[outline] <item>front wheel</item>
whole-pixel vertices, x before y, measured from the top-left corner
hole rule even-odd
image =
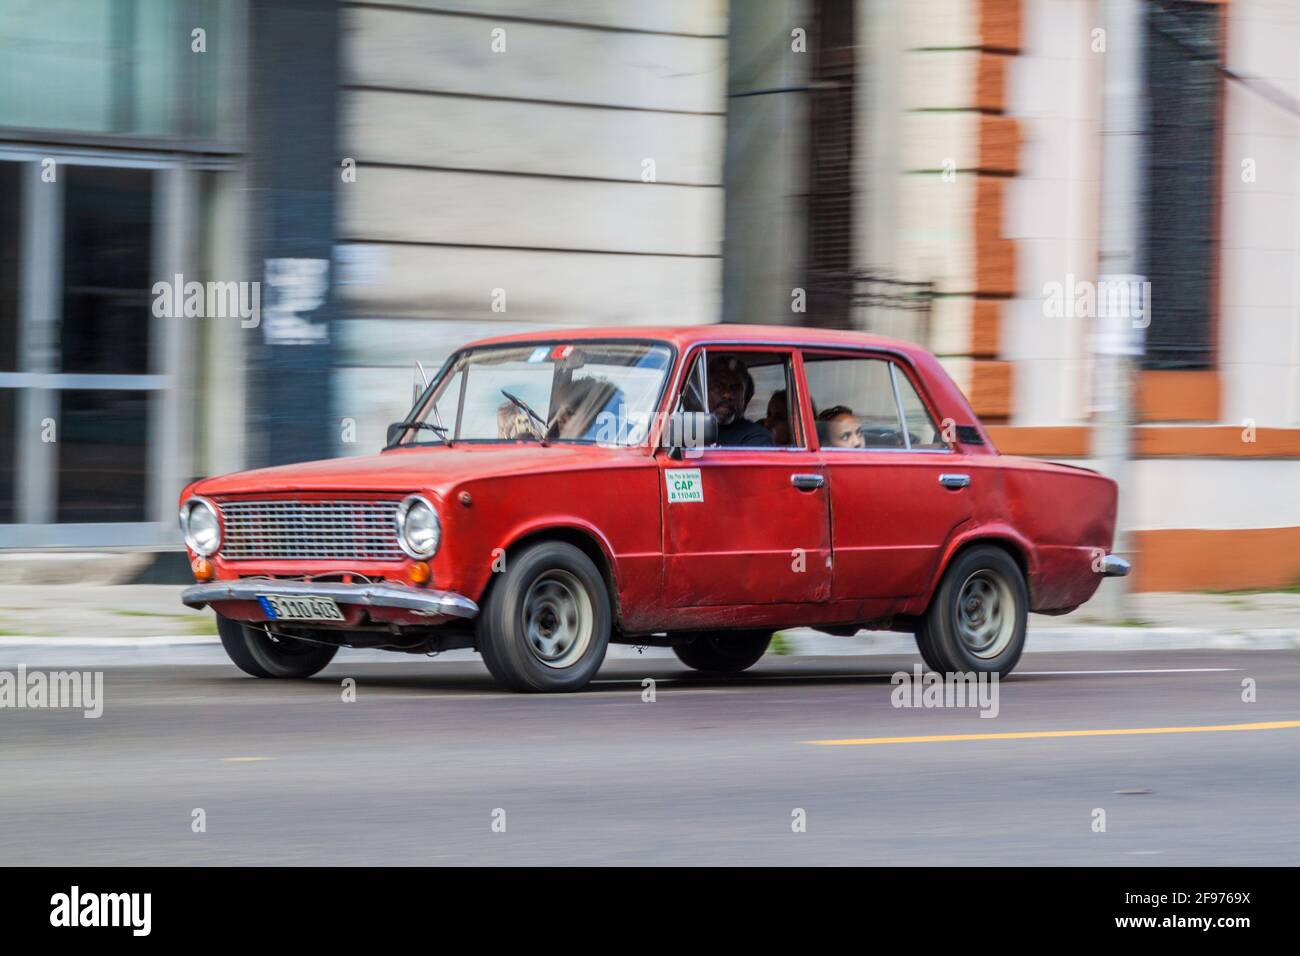
[[[673,645],[673,652],[686,665],[702,672],[731,674],[744,671],[757,662],[765,653],[771,640],[772,631],[724,631],[716,633],[696,633],[688,643]]]
[[[537,543],[508,558],[508,567],[494,583],[477,622],[478,649],[494,678],[508,689],[523,692],[560,692],[580,690],[592,679],[604,661],[612,626],[611,602],[603,576],[591,559],[578,548],[565,542],[551,541]]]
[[[932,671],[948,673],[987,672],[1005,676],[1013,670],[1023,651],[1027,628],[1028,594],[1024,576],[1014,559],[1005,550],[990,546],[977,546],[959,555],[948,568],[932,601],[917,630],[917,642],[923,658]]]
[[[264,678],[305,678],[313,675],[328,665],[337,652],[338,647],[288,638],[273,638],[259,627],[226,618],[218,614],[217,621],[221,641],[228,655],[239,669],[252,676]]]

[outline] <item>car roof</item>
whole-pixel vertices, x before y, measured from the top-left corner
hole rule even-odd
[[[628,326],[542,329],[535,331],[480,339],[470,343],[466,347],[534,342],[556,342],[601,339],[653,340],[668,342],[683,350],[700,343],[723,342],[727,343],[874,348],[899,352],[911,356],[926,352],[920,346],[900,340],[854,331],[798,326],[729,324],[708,324],[681,326]]]

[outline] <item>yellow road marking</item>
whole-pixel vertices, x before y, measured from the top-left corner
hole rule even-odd
[[[937,742],[974,741],[1102,736],[1170,734],[1207,732],[1269,730],[1300,728],[1300,720],[1267,722],[1174,727],[1013,732],[995,733],[863,738],[831,739],[804,741],[811,744],[830,746],[845,746]]]

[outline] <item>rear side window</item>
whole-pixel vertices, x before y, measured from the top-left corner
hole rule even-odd
[[[916,390],[902,369],[892,362],[881,358],[805,353],[804,367],[820,444],[825,450],[918,449],[945,449],[947,445]]]
[[[805,355],[805,371],[820,443],[826,449],[905,448],[905,439],[900,423],[898,405],[891,380],[889,362],[873,358],[852,358]]]

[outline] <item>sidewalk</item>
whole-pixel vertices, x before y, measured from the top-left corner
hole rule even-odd
[[[171,585],[0,585],[0,662],[56,656],[63,658],[73,651],[102,662],[134,662],[158,656],[180,663],[194,660],[222,662],[212,611],[187,609],[179,600],[180,587]],[[1164,593],[1133,596],[1133,619],[1120,625],[1102,625],[1089,615],[1087,606],[1066,617],[1030,616],[1029,652],[1052,651],[1218,649],[1300,649],[1300,593],[1199,594]],[[834,637],[803,628],[784,631],[774,640],[772,652],[803,656],[909,654],[916,650],[912,636],[904,634],[865,632],[851,638]],[[672,656],[669,649],[614,646],[610,658]],[[428,660],[423,656],[358,651],[349,653],[383,661]],[[439,656],[441,660],[477,659],[471,651],[455,651]]]

